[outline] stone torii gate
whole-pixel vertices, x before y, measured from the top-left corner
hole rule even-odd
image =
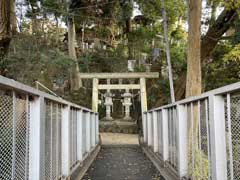
[[[156,72],[140,72],[138,73],[79,73],[80,78],[83,79],[92,79],[93,86],[92,95],[92,109],[94,112],[98,112],[98,91],[101,90],[106,90],[110,92],[110,90],[114,90],[139,89],[141,93],[140,95],[141,97],[141,107],[142,113],[146,111],[147,111],[147,104],[146,83],[146,79],[158,78],[160,73]],[[139,79],[139,83],[137,84],[110,84],[110,79]],[[99,84],[99,79],[107,79],[109,83],[105,84]]]

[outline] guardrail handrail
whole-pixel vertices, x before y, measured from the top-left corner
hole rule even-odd
[[[240,168],[240,114],[240,82],[239,82],[204,93],[198,96],[190,97],[180,101],[153,109],[143,113],[143,142],[159,156],[166,165],[180,178],[186,177],[192,179],[212,179],[216,180],[239,179],[240,175],[239,166]]]
[[[85,159],[91,156],[91,152],[95,150],[99,143],[98,114],[89,109],[67,101],[63,99],[38,90],[13,80],[0,76],[0,157],[1,161],[0,168],[0,179],[6,180],[11,179],[17,179],[21,180],[29,179],[31,180],[64,179],[68,178],[85,163]]]
[[[42,96],[48,99],[50,99],[57,102],[64,104],[70,104],[70,105],[87,111],[91,111],[92,113],[92,110],[88,108],[84,107],[78,105],[65,100],[63,98],[54,96],[45,92],[38,90],[34,88],[21,83],[16,81],[15,80],[6,78],[7,77],[0,76],[0,86],[2,86],[2,87],[14,90],[21,92],[28,93],[29,95]]]
[[[189,102],[196,101],[202,99],[204,99],[210,96],[211,95],[218,95],[230,93],[240,90],[240,82],[239,82],[231,84],[209,91],[206,92],[201,94],[201,95],[189,97],[175,102],[176,103],[172,103],[158,107],[152,109],[147,111],[152,111],[165,108],[179,104],[184,104]]]

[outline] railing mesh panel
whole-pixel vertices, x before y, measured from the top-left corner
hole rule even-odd
[[[177,124],[176,126],[177,120],[177,112],[175,107],[173,107],[168,109],[168,126],[169,142],[168,140],[169,146],[169,162],[174,169],[177,170],[178,168],[177,164],[178,160],[177,149],[178,151],[177,144]]]
[[[6,180],[11,179],[12,175],[12,166],[13,158],[12,160],[13,154],[12,155],[13,143],[13,99],[11,95],[5,95],[4,92],[0,92],[0,127],[0,143],[0,179]]]
[[[92,149],[95,145],[95,128],[96,130],[95,121],[95,115],[93,114],[91,114],[91,118],[90,122],[91,126],[90,124],[91,130],[91,147]]]
[[[154,133],[153,130],[153,113],[151,112],[152,113],[148,113],[148,126],[149,140],[148,142],[151,147],[153,148],[153,139],[154,135],[152,134]]]
[[[45,178],[46,180],[50,180],[52,177],[52,144],[52,124],[51,119],[52,117],[51,102],[47,101],[45,105],[46,106],[45,117]]]
[[[1,136],[0,143],[0,180],[8,180],[13,178],[21,180],[24,179],[28,179],[28,155],[29,149],[28,145],[29,137],[29,111],[28,113],[29,104],[27,100],[26,101],[26,96],[15,95],[14,96],[12,92],[0,91],[0,138]]]
[[[58,104],[57,113],[58,119],[56,123],[57,125],[57,127],[56,127],[58,131],[57,132],[57,136],[58,148],[58,152],[56,154],[57,161],[58,167],[58,174],[57,172],[58,177],[61,177],[62,173],[62,105],[60,104]]]
[[[199,162],[195,164],[199,164],[199,168],[198,172],[201,179],[211,179],[211,163],[210,144],[210,130],[209,115],[208,104],[208,100],[206,99],[207,100],[200,101],[198,105],[200,105],[199,109],[200,111],[200,117],[198,124],[198,146],[199,150],[195,153],[198,153],[199,159],[195,158],[197,159],[195,160]]]
[[[82,148],[77,145],[82,141],[83,156],[87,157],[86,146],[86,138],[92,137],[91,144],[91,148],[95,147],[95,140],[98,136],[98,130],[97,123],[98,115],[93,114],[90,110],[84,109],[74,104],[39,91],[37,91],[20,83],[1,77],[0,98],[0,180],[28,180],[30,176],[32,178],[30,179],[57,180],[70,176],[72,174],[64,174],[61,172],[73,168],[78,163],[78,159],[77,155],[81,156],[82,154],[78,154],[81,149]],[[81,122],[77,123],[78,115],[82,115],[82,134],[78,133]],[[63,139],[62,135],[67,135],[66,143],[62,143]],[[87,119],[89,114],[91,114],[91,120]],[[90,128],[87,122],[92,121]],[[66,157],[63,151],[70,154]],[[63,166],[62,162],[66,162],[67,166]],[[80,111],[85,111],[82,113],[77,113]],[[90,135],[85,132],[91,132]],[[69,135],[65,133],[69,131]],[[68,129],[65,129],[68,124]],[[82,138],[81,140],[77,138]]]
[[[56,157],[58,149],[57,134],[58,129],[57,126],[57,120],[58,122],[57,117],[57,104],[52,104],[52,120],[51,124],[52,128],[52,143],[51,141],[52,145],[52,178],[53,180],[57,179],[57,169],[58,171],[57,166],[58,166],[57,163],[57,155]]]
[[[148,130],[149,132],[148,127],[149,129],[148,124],[148,116],[146,112],[145,117],[145,126],[146,128],[145,129],[146,133],[145,131],[146,135],[146,144],[148,144],[148,134],[149,134]]]
[[[187,104],[187,121],[188,137],[187,135],[188,141],[188,174],[191,178],[196,179],[211,179],[211,164],[210,135],[209,110],[208,99],[203,99],[205,100],[201,100]]]
[[[86,112],[83,112],[82,115],[82,147],[83,155],[85,155],[86,151]]]
[[[194,98],[188,98],[184,100],[148,111],[145,113],[148,117],[146,122],[142,124],[147,127],[144,133],[144,141],[148,146],[151,149],[153,136],[152,132],[154,132],[154,138],[157,137],[158,141],[154,141],[154,145],[158,145],[158,151],[159,157],[163,157],[163,154],[169,170],[185,179],[198,180],[214,179],[240,180],[240,99],[239,82],[219,89],[208,92]],[[157,124],[154,120],[154,127],[153,129],[151,113],[157,113]],[[178,153],[183,156],[178,157]],[[182,130],[177,129],[182,127]],[[181,144],[177,142],[180,140]],[[178,167],[179,165],[183,167]]]
[[[98,136],[97,138],[98,135],[97,130],[98,128],[97,127],[98,125],[97,118],[96,114],[94,114],[95,128],[95,135],[94,133],[95,137],[95,145],[97,145],[98,141],[97,143]]]
[[[15,171],[14,175],[15,179],[27,179],[28,175],[28,144],[29,124],[28,111],[26,99],[16,98],[16,115],[15,113],[16,119],[16,126],[15,149]]]
[[[162,115],[162,111],[157,111],[157,117],[158,133],[158,138],[159,154],[162,159],[163,157],[163,138],[162,134],[163,132]]]
[[[70,119],[70,133],[69,131],[70,135],[70,154],[71,152],[70,156],[71,160],[70,158],[70,164],[71,168],[73,168],[77,162],[77,109],[73,108],[71,108]]]
[[[227,104],[227,100],[226,103],[225,109],[226,119],[226,127],[227,157],[227,169],[228,179],[232,180],[233,179],[240,179],[240,107],[240,94],[232,94],[230,97],[230,104]],[[230,106],[230,111],[229,120],[228,118],[228,106]]]
[[[61,176],[61,105],[50,101],[46,101],[45,104],[45,156],[44,163],[45,169],[45,180],[55,180],[60,178]]]
[[[185,105],[187,106],[187,129],[188,131],[187,136],[188,140],[187,142],[187,146],[188,150],[187,148],[188,165],[188,174],[189,176],[192,175],[192,169],[193,171],[192,164],[192,121],[191,117],[192,115],[191,111],[192,109],[190,104]]]

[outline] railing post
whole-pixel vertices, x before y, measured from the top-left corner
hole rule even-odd
[[[162,109],[162,114],[161,112],[162,118],[161,116],[162,122],[162,133],[163,143],[162,141],[163,145],[163,152],[162,157],[163,155],[163,161],[167,161],[168,160],[169,152],[168,136],[168,113],[167,109]]]
[[[181,178],[187,175],[188,168],[187,157],[187,149],[188,141],[187,132],[188,134],[187,125],[187,110],[185,105],[177,105],[177,125],[177,133],[178,153],[178,171],[180,178]]]
[[[148,136],[147,134],[148,138],[148,141],[147,142],[148,146],[152,146],[153,144],[153,138],[152,133],[153,135],[152,125],[153,121],[152,123],[152,114],[153,113],[149,112],[147,114],[147,122],[148,126],[147,124],[148,131],[147,129]]]
[[[83,109],[77,111],[77,161],[78,159],[81,163],[83,159],[82,145],[83,147],[82,142],[82,110]]]
[[[212,179],[219,180],[226,180],[227,178],[227,165],[226,150],[225,121],[225,113],[224,100],[223,96],[217,95],[218,96],[212,95],[209,98],[209,110],[210,126],[211,148],[212,168]]]
[[[91,127],[91,123],[90,120],[91,122],[90,115],[91,117],[90,112],[86,112],[86,149],[87,153],[89,153],[91,149],[91,130],[90,125]]]
[[[157,111],[153,111],[152,113],[153,123],[153,148],[154,152],[158,152],[158,147],[159,149],[158,142],[158,137],[159,139],[158,134],[158,122]]]
[[[44,102],[44,98],[40,96],[41,97],[34,97],[33,101],[29,101],[30,105],[30,112],[29,116],[30,120],[29,139],[29,179],[39,180],[44,179],[43,175],[44,169],[44,141],[44,123],[45,117]]]
[[[147,121],[147,113],[145,112],[144,111],[142,120],[143,132],[143,139],[144,143],[147,143],[147,123],[146,125]]]
[[[70,127],[70,105],[66,105],[62,110],[62,173],[64,177],[68,177],[70,173],[70,141],[69,143],[70,135],[70,131],[69,133]]]

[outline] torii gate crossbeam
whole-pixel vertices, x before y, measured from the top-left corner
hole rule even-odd
[[[141,107],[142,113],[146,111],[147,111],[147,103],[146,84],[146,79],[158,78],[160,73],[156,72],[140,72],[138,73],[79,73],[79,77],[82,79],[92,79],[93,81],[92,100],[92,110],[95,112],[99,111],[98,110],[98,91],[101,90],[108,90],[127,89],[140,89],[141,95]],[[139,84],[99,84],[99,79],[140,79]]]

